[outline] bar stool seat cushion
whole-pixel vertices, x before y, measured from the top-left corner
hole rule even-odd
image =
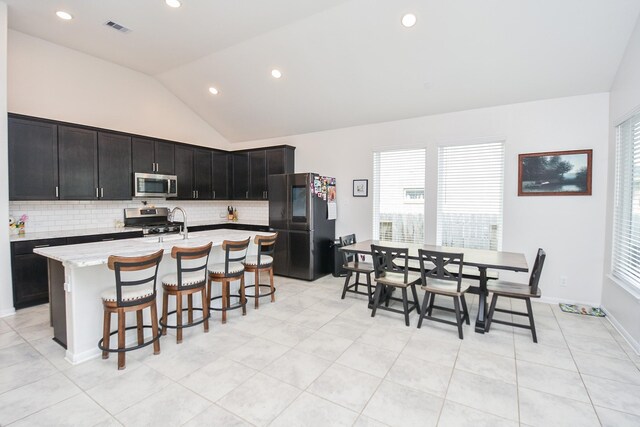
[[[389,272],[385,272],[379,277],[374,280],[377,282],[386,285],[397,287],[407,287],[413,284],[417,284],[421,282],[421,278],[420,274],[408,272],[407,282],[404,281],[404,273]]]
[[[209,266],[209,273],[216,274],[225,274],[225,263],[216,263],[218,264],[213,264]],[[229,273],[239,273],[244,271],[244,265],[240,262],[229,262]]]
[[[442,280],[427,278],[427,284],[422,286],[421,285],[421,289],[428,292],[445,295],[458,296],[466,292],[472,285],[469,282],[462,280],[459,293],[457,290],[457,283],[450,280]]]
[[[201,283],[206,283],[206,280],[204,276],[204,272],[199,272],[197,273],[186,273],[182,275],[182,286],[188,286],[195,285]],[[166,275],[162,277],[162,284],[165,286],[174,287],[178,287],[178,280],[177,273],[172,273]]]
[[[152,296],[155,290],[151,287],[148,288],[144,287],[145,288],[124,289],[122,292],[122,301],[132,301]],[[101,295],[101,298],[105,301],[117,301],[117,297],[116,288],[112,288],[104,291]]]
[[[266,255],[262,255],[260,260],[260,264],[261,266],[265,266],[269,265],[273,263],[273,258],[270,256]],[[257,256],[247,256],[244,262],[245,265],[255,266],[259,263],[258,262]]]

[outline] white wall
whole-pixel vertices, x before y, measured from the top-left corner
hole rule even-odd
[[[640,56],[640,20],[633,33],[611,89],[610,96],[609,156],[609,176],[608,185],[609,191],[606,227],[605,254],[602,302],[610,318],[636,350],[640,354],[640,292],[635,296],[620,285],[610,277],[611,265],[611,247],[613,223],[613,216],[615,163],[615,127],[632,113],[640,111]]]
[[[156,80],[148,75],[18,32],[10,30],[8,45],[8,110],[12,112],[150,136],[199,145],[227,149],[229,143],[217,132]]]
[[[7,132],[7,40],[7,7],[4,2],[0,2],[0,218],[7,218],[9,214],[8,197],[8,155]],[[9,239],[8,232],[0,233],[0,317],[14,313],[12,294]]]
[[[530,267],[538,247],[544,248],[548,255],[542,277],[543,296],[547,299],[599,305],[601,296],[606,200],[608,117],[609,94],[604,93],[495,107],[323,132],[237,144],[242,148],[276,144],[296,145],[296,172],[311,171],[337,178],[338,220],[336,226],[337,235],[355,232],[361,241],[372,236],[372,198],[352,198],[351,193],[352,179],[364,178],[372,179],[372,151],[385,148],[427,147],[426,198],[426,242],[435,243],[437,205],[437,147],[441,144],[505,140],[505,179],[503,251],[526,252]],[[593,148],[593,196],[535,197],[517,197],[517,155],[522,153],[578,149]],[[560,276],[567,276],[567,287],[560,287]],[[520,281],[527,278],[515,275]],[[501,276],[513,278],[514,274]]]

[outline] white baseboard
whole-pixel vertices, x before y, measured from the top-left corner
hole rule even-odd
[[[563,299],[554,297],[548,297],[542,296],[538,301],[550,304],[556,304],[563,303],[572,304],[585,305],[593,307],[599,307],[601,303],[590,301],[579,301],[575,300],[567,301],[567,299]]]
[[[605,313],[608,320],[612,325],[622,336],[636,353],[636,354],[640,355],[640,343],[633,338],[626,330],[616,319],[606,308],[602,307],[602,309]]]
[[[14,308],[9,309],[1,310],[0,311],[0,318],[5,317],[7,317],[15,314],[16,312]]]

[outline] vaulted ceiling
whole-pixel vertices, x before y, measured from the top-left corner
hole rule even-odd
[[[181,8],[171,9],[161,0],[3,0],[8,4],[10,28],[123,65],[156,78],[226,138],[233,142],[304,133],[526,101],[608,91],[640,11],[639,0],[214,0],[182,0]],[[408,29],[399,24],[403,15],[410,12],[418,16],[416,25]],[[54,15],[58,9],[71,13],[75,19],[63,22]],[[125,34],[104,25],[109,20],[131,29]],[[279,80],[270,75],[275,67],[283,73]],[[207,89],[213,85],[220,92],[213,96]]]

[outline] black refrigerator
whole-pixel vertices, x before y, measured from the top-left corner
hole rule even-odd
[[[335,236],[335,219],[336,215],[335,202],[336,191],[334,178],[327,177],[312,173],[300,173],[296,174],[288,174],[268,175],[269,199],[269,227],[279,233],[274,256],[274,274],[311,281],[330,273],[332,269],[332,247]]]

